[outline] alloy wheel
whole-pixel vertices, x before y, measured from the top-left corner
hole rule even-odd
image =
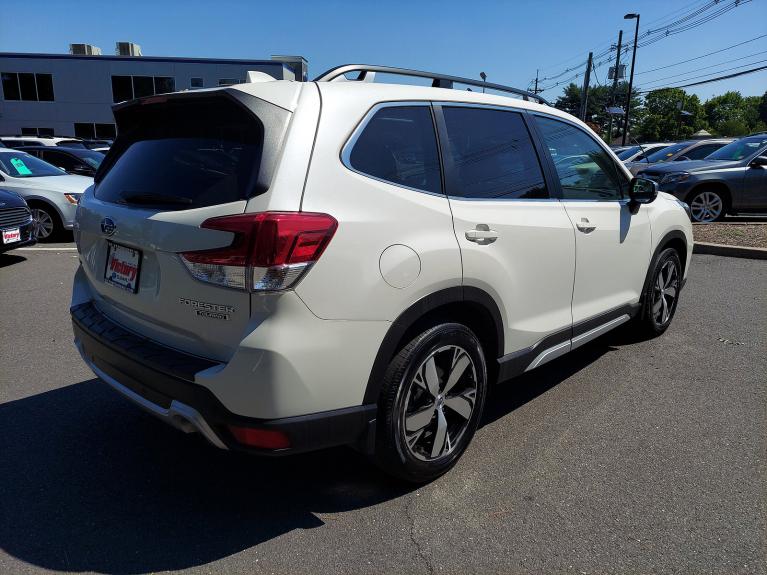
[[[652,316],[657,325],[662,326],[668,322],[673,312],[679,291],[679,275],[677,267],[674,261],[669,260],[662,266],[657,275],[653,290]]]
[[[695,196],[690,204],[690,209],[694,220],[698,222],[712,222],[721,216],[723,209],[723,202],[721,196],[714,192],[705,191]]]
[[[46,239],[53,233],[54,227],[54,222],[52,216],[45,210],[35,208],[31,210],[33,221],[33,228],[35,236],[39,239]]]
[[[434,351],[421,363],[407,388],[401,422],[407,448],[414,457],[423,461],[434,461],[450,454],[458,445],[470,423],[475,406],[477,393],[477,376],[474,362],[466,350],[456,345],[442,346]]]

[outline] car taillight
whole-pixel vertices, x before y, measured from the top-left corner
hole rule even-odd
[[[275,450],[284,449],[289,448],[291,444],[289,438],[281,431],[265,429],[250,428],[235,426],[228,426],[235,439],[241,444],[252,447]]]
[[[337,229],[337,221],[327,214],[300,212],[262,212],[210,218],[201,224],[202,228],[231,232],[235,234],[232,242],[228,247],[180,253],[181,259],[194,277],[198,280],[247,291],[268,291],[290,289],[321,255]]]

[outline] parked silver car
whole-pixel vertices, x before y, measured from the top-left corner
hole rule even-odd
[[[24,152],[9,148],[0,148],[0,181],[3,188],[16,192],[26,200],[32,211],[37,239],[41,241],[50,241],[57,238],[65,230],[72,230],[77,204],[81,195],[93,182],[93,178],[70,174],[42,160]]]
[[[625,163],[636,162],[642,162],[647,163],[646,157],[655,152],[673,145],[673,142],[656,142],[650,143],[625,147],[619,150],[614,150],[619,159]]]
[[[720,148],[734,141],[734,138],[721,138],[717,139],[693,140],[680,142],[666,147],[649,154],[645,160],[625,163],[634,176],[652,164],[679,161],[698,160],[702,159],[711,154]]]

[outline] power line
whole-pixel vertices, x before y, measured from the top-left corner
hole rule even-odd
[[[732,0],[728,3],[721,0],[711,0],[689,13],[675,19],[654,29],[648,29],[644,34],[640,34],[637,48],[645,47],[669,37],[678,34],[694,29],[736,8],[752,1],[753,0]],[[604,58],[615,48],[611,47],[594,56],[594,70],[609,62],[613,58]],[[579,77],[580,73],[576,74],[545,87],[541,88],[541,92],[566,84]],[[586,62],[582,62],[575,66],[568,68],[556,75],[542,78],[544,80],[555,79],[583,66]],[[634,39],[631,39],[622,53],[628,53]],[[671,16],[667,15],[653,22],[664,21]],[[713,12],[705,13],[712,7],[717,7]],[[693,2],[688,8],[697,4]]]
[[[728,64],[755,56],[767,53],[767,50],[758,52],[741,57],[711,65],[702,67],[697,69],[679,73],[666,77],[648,80],[648,84],[654,84],[683,75],[700,71]],[[736,67],[742,67],[760,63],[761,61],[741,65]]]
[[[681,78],[677,80],[682,82],[699,78],[706,76],[712,73],[718,73],[725,72],[733,70],[767,62],[767,59],[761,60],[742,65],[724,69],[713,72],[709,72],[705,74],[702,74],[685,78]]]
[[[761,66],[761,67],[734,73],[705,80],[688,84],[669,86],[642,91],[639,93],[646,93],[673,88],[684,88],[707,84],[723,80],[741,76],[759,72],[767,69],[767,66]]]
[[[767,33],[754,38],[711,52],[692,58],[664,66],[659,67],[644,71],[635,72],[635,75],[645,74],[687,63],[712,55],[726,51],[757,40],[762,38],[767,37]]]

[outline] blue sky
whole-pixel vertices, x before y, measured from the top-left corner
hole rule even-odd
[[[450,1],[301,1],[168,0],[117,2],[110,0],[85,1],[36,0],[21,11],[5,11],[0,23],[0,51],[65,53],[70,42],[85,42],[100,46],[105,53],[113,53],[115,40],[130,40],[142,45],[144,55],[260,59],[275,54],[301,54],[309,60],[310,77],[341,63],[363,62],[416,68],[474,77],[485,70],[489,81],[527,88],[539,67],[543,76],[554,75],[586,58],[589,49],[600,50],[616,40],[619,27],[629,39],[633,34],[633,21],[623,21],[624,13],[640,11],[642,28],[666,16],[683,15],[705,4],[706,0],[563,0],[505,2],[481,0]],[[767,0],[753,0],[697,28],[638,50],[636,86],[656,86],[695,75],[698,67],[709,66],[696,74],[715,73],[724,69],[767,59],[767,36],[731,50],[679,66],[644,74],[640,72],[695,57],[767,33]],[[690,89],[704,99],[733,88],[745,95],[761,95],[767,88],[767,70],[759,73]],[[561,86],[542,94],[553,101],[561,92]],[[595,72],[599,81],[606,82],[606,65]]]

